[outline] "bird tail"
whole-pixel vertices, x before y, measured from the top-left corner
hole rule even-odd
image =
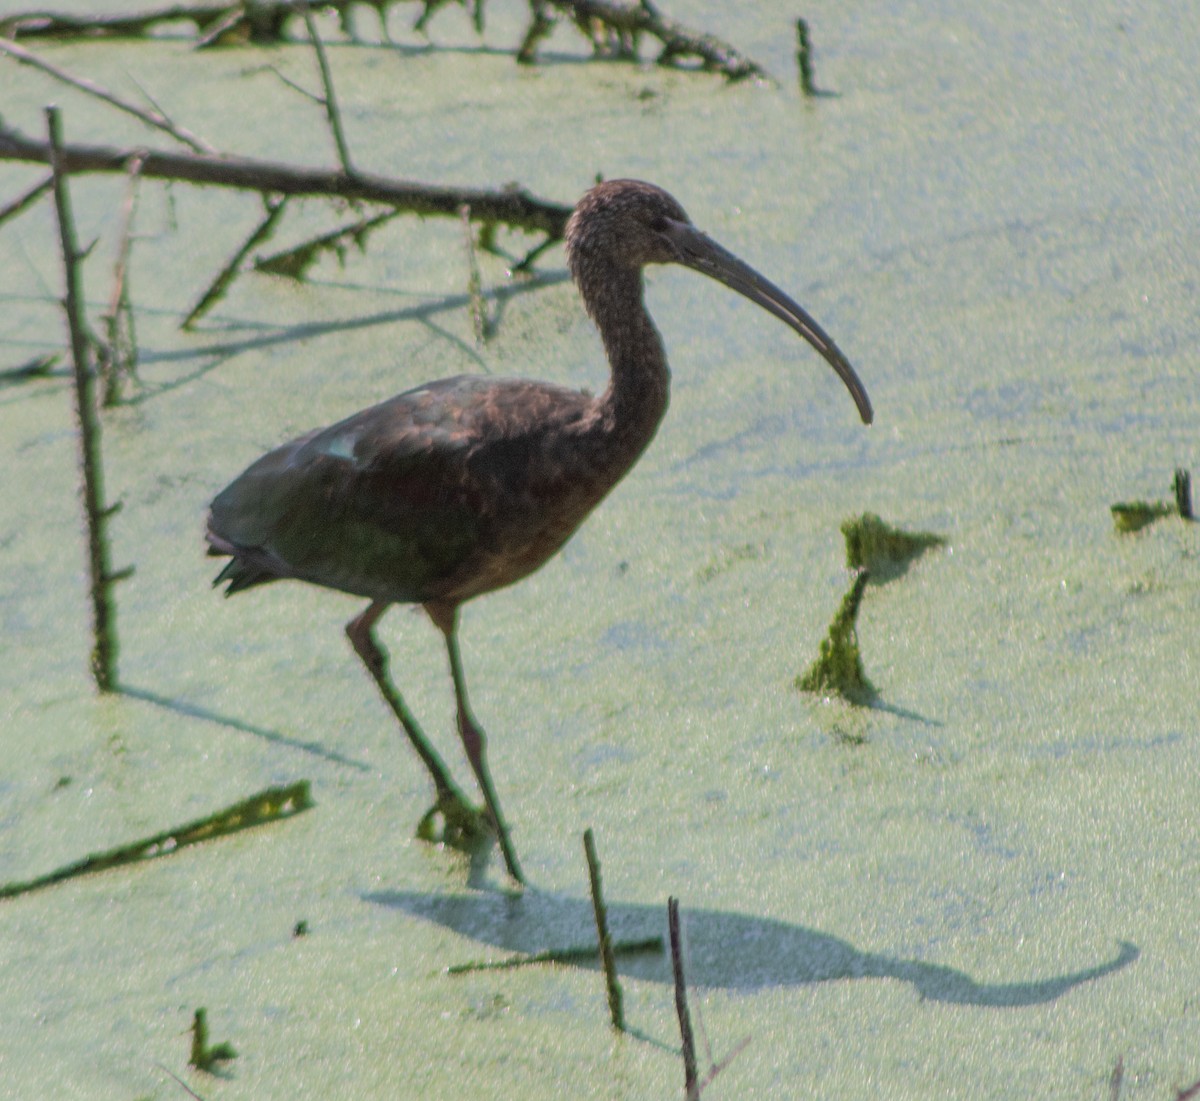
[[[256,564],[246,553],[245,548],[240,548],[210,530],[205,534],[209,545],[207,552],[209,556],[231,557],[214,579],[213,586],[227,585],[224,593],[227,597],[243,590],[278,579],[278,575]]]

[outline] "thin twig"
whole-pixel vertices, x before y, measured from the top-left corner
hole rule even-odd
[[[246,257],[252,249],[270,237],[286,205],[286,197],[265,197],[265,203],[267,212],[264,218],[224,266],[181,323],[181,329],[188,330],[214,305],[220,300],[237,275]]]
[[[45,109],[50,149],[56,207],[65,272],[65,304],[72,352],[86,526],[87,530],[93,629],[93,646],[90,663],[93,679],[101,693],[117,690],[117,648],[114,604],[111,587],[113,579],[109,563],[109,549],[105,531],[106,521],[113,511],[104,505],[103,472],[100,448],[100,425],[97,417],[89,342],[82,314],[82,294],[78,251],[69,199],[66,174],[62,165],[61,123],[58,109],[52,106]]]
[[[0,37],[0,53],[7,53],[19,62],[33,66],[58,80],[106,102],[122,111],[130,114],[152,127],[162,130],[198,153],[216,153],[212,146],[186,129],[177,126],[159,111],[148,111],[123,99],[92,81],[77,77],[41,58],[8,39]]]
[[[668,903],[668,921],[676,1007],[680,1027],[685,1075],[685,1101],[696,1101],[699,1096],[699,1090],[694,1038],[687,1004],[686,987],[686,978],[684,973],[683,952],[678,899],[669,896]]]
[[[296,6],[303,16],[308,34],[315,51],[324,91],[323,104],[326,111],[343,171],[349,176],[355,175],[355,171],[352,164],[334,89],[333,80],[324,45],[318,32],[307,0],[294,0]]]
[[[600,868],[596,852],[592,828],[588,828],[584,834],[584,848],[588,867],[593,909],[597,930],[599,950],[605,976],[607,995],[612,1025],[619,1032],[626,1031],[623,1010],[623,996],[616,970],[612,942],[607,923],[607,914],[602,894]]]
[[[534,953],[513,955],[497,960],[480,960],[451,965],[446,968],[446,974],[455,975],[494,970],[509,970],[546,963],[565,964],[595,960],[599,953],[597,945],[582,945],[560,949],[547,949]],[[636,940],[612,942],[613,956],[663,951],[664,945],[661,935]]]
[[[132,226],[136,207],[142,157],[136,157],[130,162],[128,184],[122,211],[122,221],[108,312],[101,316],[106,335],[101,352],[100,374],[104,383],[102,401],[106,408],[120,402],[122,376],[135,377],[137,357],[136,338],[127,272],[132,241]]]
[[[0,208],[0,226],[10,218],[15,217],[53,187],[53,175],[49,174],[16,198]]]
[[[297,92],[314,103],[324,105],[322,97],[311,92],[298,82],[285,75],[277,66],[269,65],[264,68],[275,76],[286,86]]]
[[[489,331],[482,291],[482,282],[471,223],[471,211],[469,205],[463,204],[459,210],[463,231],[468,270],[467,288],[476,347],[481,347],[486,341],[489,335]]]

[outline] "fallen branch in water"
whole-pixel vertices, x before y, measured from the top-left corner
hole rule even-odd
[[[565,16],[591,44],[595,58],[637,60],[640,41],[647,36],[661,43],[657,64],[680,67],[696,61],[702,71],[719,73],[729,79],[770,79],[763,67],[717,37],[687,27],[662,13],[651,0],[531,0],[530,22],[516,56],[520,63],[534,63],[539,43],[552,32],[558,15]],[[291,0],[258,0],[252,3],[220,1],[179,4],[127,14],[81,15],[33,10],[0,17],[0,33],[13,38],[147,38],[166,25],[192,23],[198,48],[251,42],[259,45],[285,43],[288,20],[303,17],[303,9]],[[386,37],[389,8],[402,0],[324,0],[319,7],[336,13],[346,34],[351,35],[349,10],[359,3],[375,9]],[[432,16],[448,0],[404,0],[421,3],[423,9],[412,27],[423,35]],[[483,31],[483,0],[471,0],[471,15],[477,34]]]
[[[532,18],[524,40],[518,51],[518,60],[523,63],[533,63],[540,40],[548,36],[554,24],[552,9],[569,16],[579,30],[591,42],[594,56],[638,61],[640,40],[644,37],[656,38],[662,47],[655,63],[666,66],[687,67],[680,64],[695,60],[703,71],[719,73],[732,81],[750,78],[765,80],[770,79],[763,67],[739,52],[736,48],[712,35],[695,31],[662,14],[651,0],[624,3],[619,0],[531,0]]]

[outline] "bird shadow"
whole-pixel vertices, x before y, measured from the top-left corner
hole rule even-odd
[[[1008,982],[980,982],[951,967],[860,950],[841,938],[791,923],[728,911],[690,908],[685,910],[689,984],[745,993],[771,987],[804,985],[843,979],[885,978],[909,983],[924,1000],[992,1008],[1039,1005],[1052,1001],[1075,987],[1120,970],[1136,960],[1141,951],[1130,942],[1118,942],[1118,952],[1112,959],[1060,975]],[[403,891],[370,892],[362,897],[370,903],[408,913],[505,952],[531,954],[549,949],[596,942],[592,902],[528,889],[519,894],[489,891],[450,895]],[[666,935],[666,906],[608,903],[608,924],[614,942]],[[670,986],[674,983],[670,961],[665,953],[639,953],[618,958],[621,975]],[[598,961],[562,965],[597,971]]]

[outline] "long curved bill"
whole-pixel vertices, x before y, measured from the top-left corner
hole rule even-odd
[[[748,265],[689,223],[671,221],[666,232],[678,250],[678,262],[718,281],[748,298],[795,330],[822,355],[841,379],[850,393],[865,424],[871,424],[873,417],[872,406],[864,386],[851,364],[832,340],[809,314],[780,289]]]

